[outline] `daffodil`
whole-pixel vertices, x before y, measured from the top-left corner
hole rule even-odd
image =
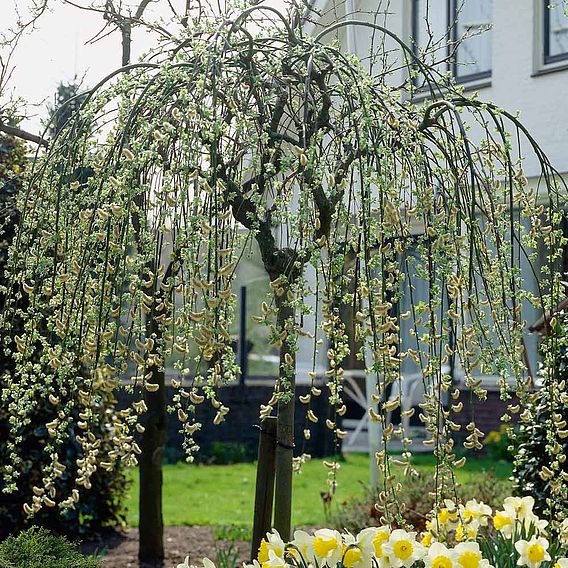
[[[554,568],[568,568],[568,558],[559,558],[555,563],[553,567]]]
[[[526,566],[529,568],[539,568],[543,562],[551,560],[548,550],[549,544],[545,538],[535,536],[529,541],[521,540],[515,543],[515,548],[520,556],[518,563],[519,566]]]
[[[287,546],[287,551],[294,556],[301,555],[306,564],[312,562],[314,555],[313,542],[315,538],[303,530],[295,530],[293,539],[290,543],[291,546]]]
[[[274,552],[275,555],[282,558],[284,557],[285,545],[277,530],[273,530],[272,532],[267,533],[266,538],[263,538],[260,545],[258,553],[258,560],[261,565],[269,561],[270,556],[270,552]]]
[[[456,565],[460,568],[493,568],[489,561],[482,558],[482,554],[478,543],[474,542],[463,542],[465,543],[460,543],[455,547],[454,551],[456,555]]]
[[[426,547],[432,546],[431,545],[434,540],[433,534],[428,531],[427,531],[425,532],[424,532],[421,540],[421,544]]]
[[[474,524],[478,526],[487,526],[488,520],[492,513],[492,508],[482,502],[478,502],[475,498],[471,500],[467,501],[465,505],[460,505],[459,509],[461,518],[466,525]]]
[[[373,555],[378,559],[384,558],[383,548],[383,544],[388,541],[391,531],[390,527],[384,526],[379,527],[371,527],[363,529],[357,536],[357,541],[361,543],[364,546],[370,547]]]
[[[468,524],[461,523],[456,527],[455,536],[457,542],[462,542],[467,540],[476,539],[478,532],[478,528],[477,523],[471,522]]]
[[[504,501],[503,508],[506,510],[511,510],[515,512],[515,515],[519,520],[524,521],[528,519],[532,519],[534,515],[533,512],[534,502],[535,504],[534,498],[530,496],[523,497],[507,497]]]
[[[262,564],[262,568],[286,568],[288,565],[282,556],[277,555],[273,550],[269,550],[269,557],[267,561]]]
[[[320,564],[325,564],[329,567],[333,567],[338,563],[341,558],[343,547],[342,535],[337,531],[329,529],[320,529],[314,532],[313,548],[315,556],[320,562]]]
[[[568,546],[568,518],[561,523],[559,533],[561,543],[565,545],[566,546]]]
[[[372,564],[372,550],[368,543],[361,542],[352,535],[348,533],[343,536],[342,565],[346,568],[370,568]]]
[[[513,510],[509,509],[504,509],[506,510],[496,512],[493,518],[493,524],[496,530],[500,531],[505,537],[511,537],[515,526],[516,518],[516,514]]]
[[[438,531],[442,528],[448,530],[454,528],[457,524],[459,517],[458,509],[455,504],[452,500],[447,499],[443,502],[445,506],[439,509],[436,515],[436,524]]]
[[[427,553],[423,559],[425,568],[458,568],[455,562],[456,558],[456,555],[454,551],[449,549],[443,544],[435,541],[428,549]]]
[[[391,533],[388,541],[384,543],[382,547],[383,553],[387,558],[393,568],[402,568],[400,567],[410,568],[414,562],[423,558],[426,553],[426,549],[416,541],[416,532],[408,532],[402,529],[396,529]]]

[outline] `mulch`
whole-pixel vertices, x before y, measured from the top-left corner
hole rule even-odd
[[[183,562],[186,556],[189,556],[191,564],[200,565],[203,558],[207,557],[215,562],[218,551],[227,551],[232,546],[234,550],[238,550],[238,559],[237,566],[241,566],[243,561],[247,561],[250,553],[250,544],[240,541],[231,542],[221,541],[216,541],[214,537],[214,528],[209,526],[167,526],[165,530],[165,562],[161,565],[151,565],[144,563],[139,563],[137,556],[138,552],[138,531],[135,527],[120,533],[113,533],[100,542],[87,542],[82,545],[83,552],[88,554],[103,553],[104,557],[102,565],[103,568],[176,568],[178,564]]]

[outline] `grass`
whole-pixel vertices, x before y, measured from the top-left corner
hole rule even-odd
[[[164,466],[163,506],[165,524],[170,525],[250,525],[253,512],[255,473],[255,464],[249,463],[229,465],[190,465],[180,463]],[[320,492],[325,491],[327,470],[323,467],[321,460],[313,460],[305,465],[301,473],[294,478],[293,524],[315,526],[325,524],[325,516]],[[367,455],[354,454],[346,456],[338,475],[338,487],[335,500],[336,504],[348,498],[363,495],[363,484],[369,483],[369,461]],[[491,462],[486,459],[470,459],[459,472],[458,481],[466,483],[471,477],[492,469],[498,477],[505,479],[511,474],[511,465],[504,462]],[[139,488],[137,472],[133,472],[133,483],[128,501],[128,521],[130,525],[138,525],[138,494]],[[432,471],[435,462],[432,455],[416,455],[413,460],[418,469]]]

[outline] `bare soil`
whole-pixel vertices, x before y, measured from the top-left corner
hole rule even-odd
[[[85,553],[93,554],[100,553],[104,554],[102,568],[176,568],[188,555],[191,564],[201,564],[202,558],[207,557],[216,562],[217,551],[227,551],[231,545],[234,550],[238,550],[238,561],[235,566],[241,566],[243,561],[247,561],[250,553],[250,545],[245,542],[235,542],[215,541],[214,534],[214,528],[209,526],[167,526],[165,530],[165,553],[166,557],[163,564],[155,564],[139,563],[137,556],[138,552],[138,528],[133,528],[120,533],[114,533],[101,542],[84,543],[82,548]]]

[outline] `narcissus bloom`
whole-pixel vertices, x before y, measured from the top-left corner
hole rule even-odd
[[[511,497],[506,498],[503,505],[504,509],[514,511],[518,519],[523,521],[529,519],[530,521],[534,517],[533,508],[535,503],[534,498],[530,496],[520,497]]]
[[[341,558],[343,546],[342,538],[341,534],[337,531],[329,529],[320,529],[314,532],[313,548],[315,556],[323,563],[332,568]]]
[[[559,558],[554,565],[554,567],[552,568],[568,568],[568,558]]]
[[[445,506],[438,511],[436,517],[436,522],[437,528],[443,528],[450,529],[456,526],[459,516],[458,512],[458,508],[452,500],[446,499],[444,502]]]
[[[345,568],[371,568],[372,564],[372,549],[367,543],[363,543],[350,534],[348,533],[343,536],[343,547],[341,560],[342,564]]]
[[[384,554],[387,558],[393,568],[402,568],[400,567],[410,568],[414,562],[423,558],[426,553],[426,549],[416,541],[416,532],[408,532],[402,529],[395,529],[390,536],[388,542],[385,542],[382,548]]]
[[[435,542],[429,548],[426,555],[423,559],[426,568],[457,568],[456,559],[456,555],[454,551],[447,548],[443,543]]]
[[[474,542],[464,542],[457,545],[454,550],[456,555],[456,563],[459,568],[493,568],[489,561],[482,558],[482,554],[478,543]]]
[[[389,540],[391,529],[385,525],[381,527],[371,527],[363,529],[357,536],[357,541],[364,546],[369,546],[372,550],[372,554],[378,559],[384,558],[383,548],[383,544]]]
[[[515,543],[515,548],[520,556],[518,563],[519,566],[526,566],[529,568],[539,568],[543,562],[550,561],[551,557],[548,553],[549,542],[544,538],[534,536],[530,541],[522,540]]]
[[[263,538],[260,545],[258,553],[258,560],[261,565],[269,561],[270,556],[270,552],[274,552],[275,555],[282,558],[284,557],[285,545],[277,530],[274,530],[267,534],[266,539]]]
[[[460,505],[459,509],[460,511],[460,516],[466,526],[472,525],[476,525],[475,529],[481,526],[487,526],[488,520],[492,513],[492,508],[482,502],[478,502],[475,498],[471,500],[467,501],[465,505]]]
[[[511,537],[516,519],[516,515],[513,510],[507,509],[509,510],[497,511],[493,518],[493,522],[495,529],[499,531],[506,537]]]
[[[269,550],[269,556],[268,560],[262,563],[262,568],[286,568],[288,565],[282,556],[277,555],[273,550]]]
[[[294,533],[294,537],[287,549],[288,552],[295,557],[299,554],[307,563],[312,562],[314,555],[313,542],[315,538],[303,530],[296,530]]]

